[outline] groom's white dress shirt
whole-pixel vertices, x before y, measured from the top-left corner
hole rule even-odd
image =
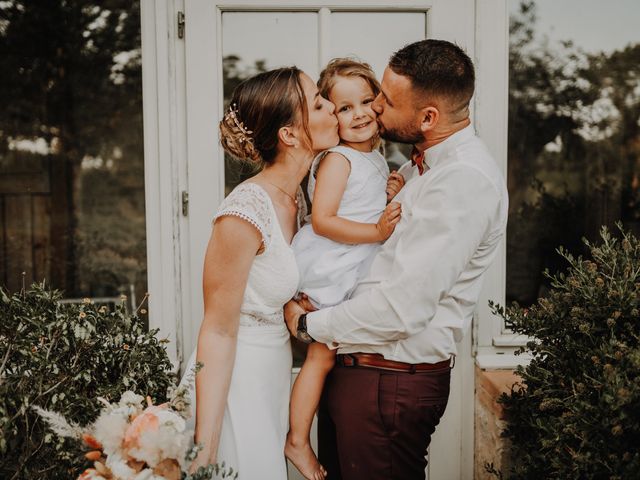
[[[381,354],[387,359],[411,363],[435,363],[447,359],[456,354],[455,342],[460,340],[469,326],[480,294],[483,274],[494,259],[498,245],[505,232],[508,212],[508,195],[504,179],[496,163],[481,140],[476,135],[471,125],[425,151],[425,162],[428,169],[421,177],[410,162],[399,169],[405,178],[405,185],[394,200],[402,204],[402,217],[394,232],[381,248],[373,261],[369,274],[359,282],[350,300],[333,307],[310,313],[307,317],[308,332],[316,340],[339,348],[338,353],[364,352]]]

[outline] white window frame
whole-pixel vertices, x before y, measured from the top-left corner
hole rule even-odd
[[[186,153],[186,125],[184,107],[185,90],[184,74],[184,47],[175,41],[177,27],[175,14],[183,5],[177,1],[157,2],[153,0],[141,0],[141,20],[145,178],[145,201],[147,240],[147,266],[149,301],[149,329],[159,329],[159,337],[168,339],[167,351],[176,371],[182,363],[184,350],[183,319],[189,317],[190,304],[187,300],[189,268],[183,262],[188,256],[188,245],[180,238],[187,238],[188,221],[182,212],[182,192],[187,191],[186,182]]]
[[[508,104],[509,34],[509,0],[476,0],[475,43],[476,47],[475,64],[476,68],[475,125],[478,134],[487,145],[500,167],[506,180],[508,161]],[[506,281],[506,237],[500,244],[496,259],[487,272],[479,302],[473,329],[477,365],[483,369],[506,368],[514,368],[519,365],[528,363],[530,357],[525,354],[517,356],[513,353],[517,348],[526,345],[527,337],[514,334],[506,328],[502,319],[492,314],[488,305],[489,300],[505,307]]]

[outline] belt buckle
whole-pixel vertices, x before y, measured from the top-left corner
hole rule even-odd
[[[348,353],[343,355],[348,358],[351,359],[352,365],[349,366],[353,367],[357,367],[358,365],[358,361],[356,356],[352,354]]]
[[[354,367],[358,365],[357,359],[354,355],[347,353],[343,354],[338,355],[338,363],[340,366],[349,368],[350,367]],[[345,360],[348,357],[348,359],[352,362],[348,364]]]

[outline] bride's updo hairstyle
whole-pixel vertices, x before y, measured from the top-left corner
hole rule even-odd
[[[308,127],[308,108],[300,78],[302,72],[296,66],[271,70],[256,75],[240,83],[234,91],[229,105],[219,126],[221,144],[225,151],[239,159],[245,160],[255,165],[272,164],[278,152],[278,132],[280,128],[301,123],[306,135],[307,146],[311,146],[311,139]]]

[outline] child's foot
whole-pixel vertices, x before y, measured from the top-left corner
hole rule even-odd
[[[308,442],[300,444],[293,442],[288,435],[285,447],[285,455],[294,465],[307,480],[324,480],[327,474],[326,471],[319,462],[310,445]]]

